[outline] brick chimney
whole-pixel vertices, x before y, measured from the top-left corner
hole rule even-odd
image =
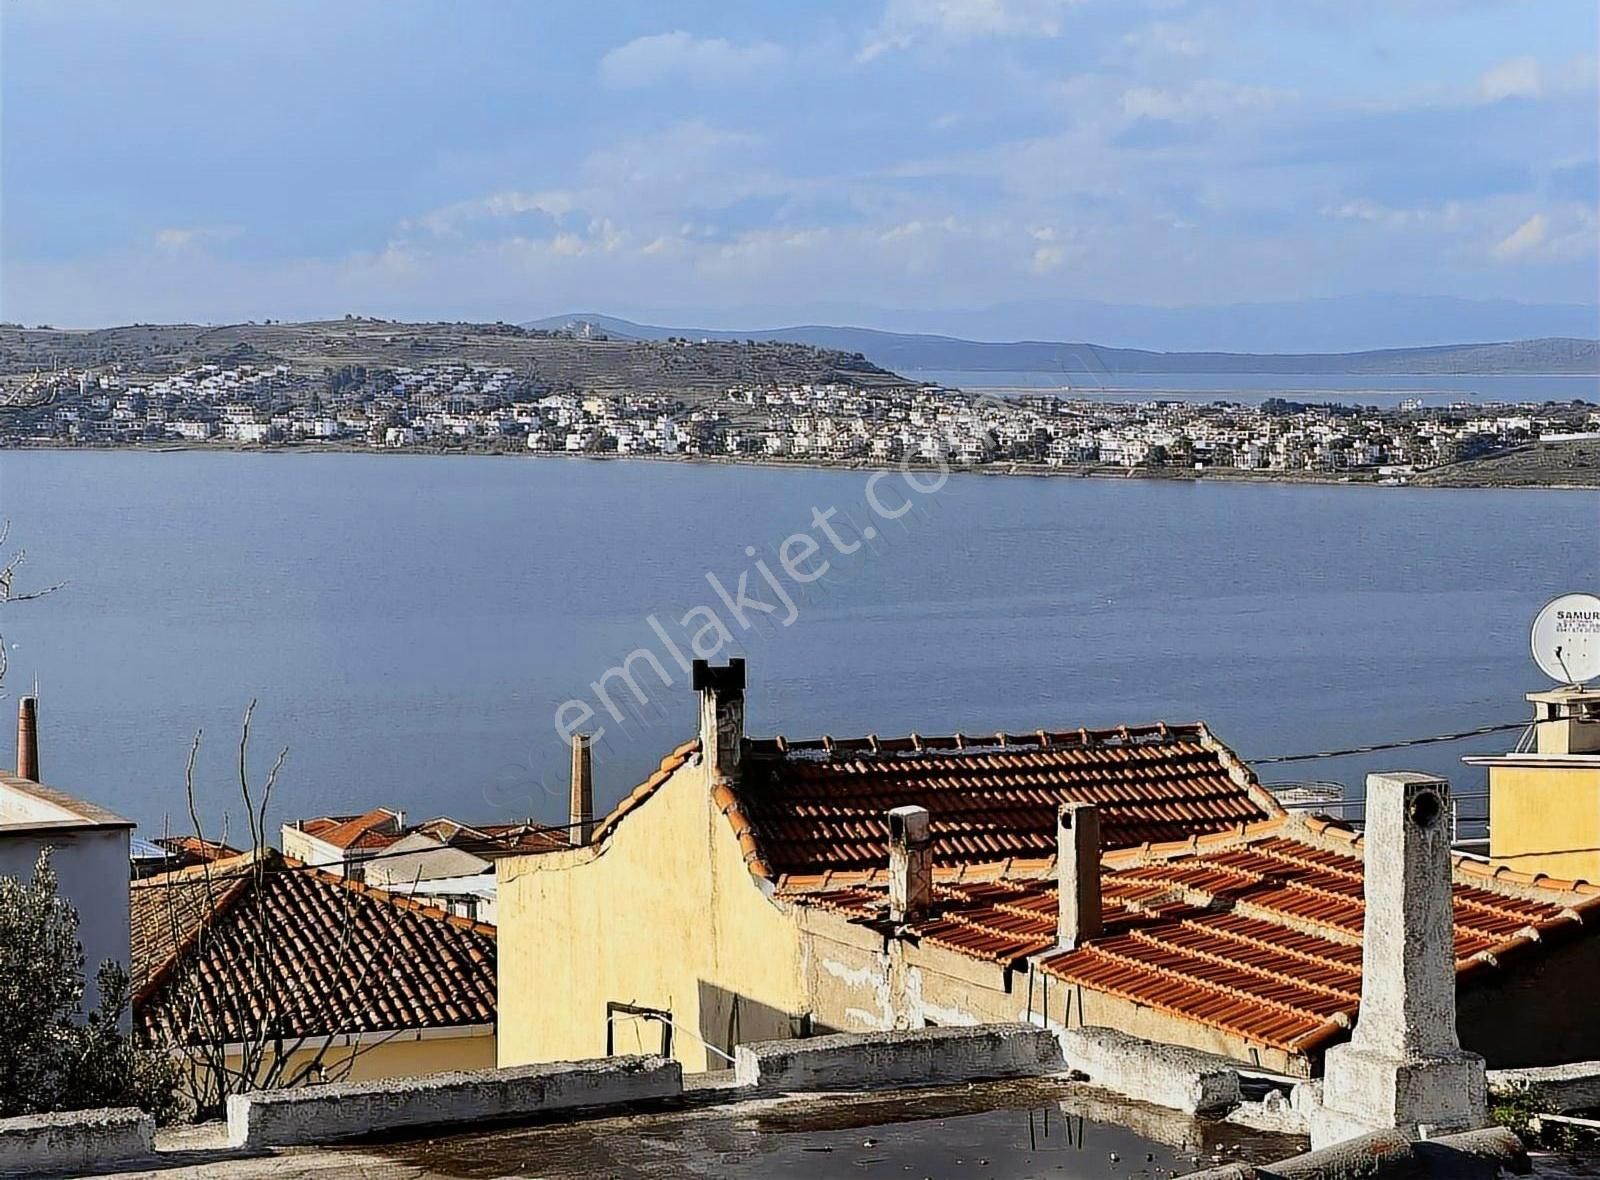
[[[39,783],[39,753],[37,729],[37,699],[33,696],[20,697],[17,725],[16,773],[18,778]]]
[[[591,842],[594,824],[591,741],[589,734],[573,734],[570,794],[570,826],[568,830],[568,841],[575,846],[585,846]]]
[[[701,696],[699,734],[702,756],[713,782],[736,782],[739,776],[744,730],[745,661],[735,657],[724,667],[714,667],[704,660],[694,660],[692,666],[692,686]]]
[[[1058,842],[1057,865],[1058,893],[1058,945],[1069,950],[1101,934],[1103,929],[1101,895],[1101,839],[1097,806],[1087,803],[1067,802],[1058,809]]]
[[[926,915],[932,904],[932,871],[933,863],[930,818],[927,809],[916,806],[901,806],[886,813],[889,836],[889,899],[891,920],[897,923],[912,922]]]
[[[1314,1149],[1370,1130],[1399,1129],[1412,1138],[1487,1126],[1486,1080],[1484,1058],[1460,1049],[1456,1026],[1456,979],[1453,916],[1451,795],[1447,780],[1416,772],[1391,772],[1367,777],[1361,1004],[1351,1040],[1326,1052],[1321,1109],[1310,1120]]]

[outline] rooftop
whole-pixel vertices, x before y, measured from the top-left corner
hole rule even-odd
[[[469,826],[447,817],[439,817],[407,829],[405,834],[421,834],[429,836],[443,845],[489,859],[501,856],[547,851],[568,846],[566,830],[532,823],[509,823]]]
[[[1103,857],[1103,935],[1071,951],[1055,953],[1057,902],[1053,861],[949,867],[936,872],[935,913],[910,927],[913,937],[976,959],[1011,965],[1037,955],[1039,968],[1052,975],[1289,1052],[1312,1053],[1347,1034],[1359,1008],[1364,911],[1361,837],[1329,821],[1289,816],[1176,843],[1128,848]],[[1458,856],[1454,864],[1455,934],[1458,981],[1464,986],[1556,941],[1600,927],[1600,889],[1583,883],[1529,877]],[[887,918],[887,871],[876,868],[790,883],[784,896],[797,904],[827,908],[855,921],[877,925]]]
[[[746,742],[741,784],[724,808],[740,834],[753,873],[776,881],[831,872],[868,870],[887,863],[888,848],[884,814],[893,807],[916,804],[930,811],[936,865],[950,866],[1054,856],[1058,808],[1067,801],[1098,804],[1106,846],[1116,847],[1186,838],[1284,814],[1243,763],[1202,724],[1156,725],[974,736],[837,739],[794,742],[781,739]]]
[[[270,850],[260,855],[247,854],[133,882],[131,889],[134,1018],[144,1030],[178,1039],[220,1031],[230,1040],[276,1005],[280,1011],[282,1035],[294,1037],[385,1030],[458,1027],[493,1023],[496,1011],[496,943],[494,927],[451,916],[439,909],[306,866]],[[266,942],[277,951],[264,959],[253,952]]]
[[[135,826],[133,822],[97,804],[78,798],[56,788],[8,773],[0,773],[0,827],[16,825],[46,826],[64,824],[131,829]]]
[[[402,834],[402,813],[381,807],[360,815],[317,817],[301,821],[298,825],[300,830],[332,847],[344,850],[376,850],[386,847]]]
[[[1264,1162],[1292,1152],[1304,1141],[1129,1103],[1080,1083],[1057,1079],[1016,1079],[910,1091],[886,1091],[752,1100],[718,1092],[715,1084],[688,1098],[687,1109],[649,1109],[605,1117],[573,1117],[471,1129],[442,1128],[380,1142],[270,1152],[257,1156],[207,1160],[206,1127],[158,1132],[158,1145],[186,1162],[182,1174],[210,1180],[255,1180],[286,1175],[359,1175],[372,1180],[409,1180],[420,1175],[485,1180],[529,1175],[568,1180],[600,1175],[640,1180],[698,1175],[752,1178],[967,1175],[997,1179],[1058,1174],[1095,1180],[1139,1174],[1168,1175],[1230,1158]],[[169,1163],[141,1176],[166,1176]]]

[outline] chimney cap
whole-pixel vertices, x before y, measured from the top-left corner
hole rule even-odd
[[[916,805],[907,805],[894,808],[887,812],[887,818],[891,841],[904,841],[909,844],[914,845],[927,843],[931,836],[931,826],[930,815],[927,809]]]
[[[745,687],[745,662],[743,658],[730,658],[728,665],[719,667],[713,666],[705,659],[695,659],[692,664],[692,688],[696,691],[742,692]]]

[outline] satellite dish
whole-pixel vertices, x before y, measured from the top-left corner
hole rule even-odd
[[[1542,671],[1558,682],[1579,687],[1600,675],[1600,596],[1584,593],[1574,593],[1561,596],[1551,601],[1539,612],[1532,627],[1531,644],[1533,657]]]

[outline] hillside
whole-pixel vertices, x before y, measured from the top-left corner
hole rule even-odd
[[[710,392],[735,383],[849,381],[858,385],[903,385],[903,379],[856,356],[805,343],[724,341],[701,344],[669,343],[664,340],[584,340],[567,334],[502,324],[429,323],[413,324],[366,319],[228,326],[143,325],[87,330],[0,328],[0,377],[64,368],[78,369],[117,364],[132,378],[166,375],[201,363],[287,365],[299,372],[315,372],[352,365],[403,369],[457,362],[507,367],[551,387],[569,386],[591,391]]]
[[[655,340],[671,336],[711,340],[795,341],[862,355],[875,364],[897,371],[998,372],[1060,372],[1068,382],[1075,376],[1114,377],[1118,374],[1360,374],[1377,375],[1600,374],[1600,340],[1555,338],[1343,353],[1270,354],[1211,352],[1163,352],[1105,347],[1093,344],[1039,341],[983,342],[944,336],[884,332],[871,329],[809,325],[749,332],[657,327],[588,313],[535,320],[527,326],[547,330],[572,330],[586,324],[616,339]]]

